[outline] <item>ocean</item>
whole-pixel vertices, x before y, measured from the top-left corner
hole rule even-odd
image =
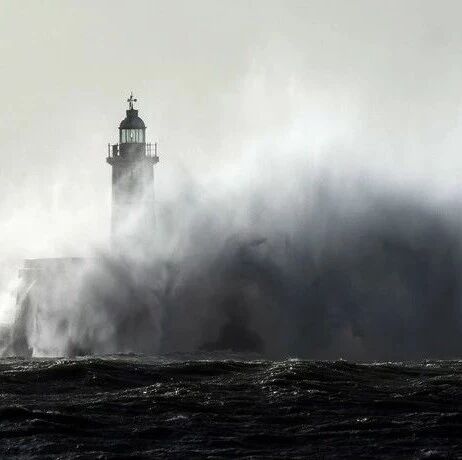
[[[1,406],[0,411],[0,459],[24,459],[223,458],[310,458],[315,459],[462,458],[462,363],[458,361],[395,362],[362,364],[344,361],[266,360],[253,356],[204,354],[200,356],[153,357],[126,355],[64,359],[37,358],[33,359],[5,358],[0,361]]]

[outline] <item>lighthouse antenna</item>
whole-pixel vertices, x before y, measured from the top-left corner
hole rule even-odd
[[[138,99],[134,98],[133,93],[133,92],[130,93],[130,97],[127,100],[127,101],[129,104],[129,109],[132,110],[133,108],[133,104],[138,101],[136,100]]]

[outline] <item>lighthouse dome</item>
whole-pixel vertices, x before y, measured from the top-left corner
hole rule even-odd
[[[126,111],[126,119],[122,120],[119,126],[119,129],[144,129],[146,128],[145,124],[142,119],[138,116],[138,110],[132,109],[130,109]]]

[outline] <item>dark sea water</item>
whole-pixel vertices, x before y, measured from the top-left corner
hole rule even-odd
[[[67,359],[4,359],[0,361],[1,406],[0,411],[0,458],[71,458],[82,459],[105,458],[237,458],[462,458],[462,363],[457,361],[439,361],[410,363],[355,364],[343,361],[321,362],[295,360],[271,361],[238,357],[226,358],[208,355],[200,359],[127,356]]]

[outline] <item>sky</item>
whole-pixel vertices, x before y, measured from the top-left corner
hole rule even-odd
[[[108,242],[110,213],[110,168],[105,161],[108,142],[117,143],[118,123],[124,118],[129,91],[137,96],[140,114],[148,127],[147,139],[159,143],[161,161],[156,168],[156,199],[162,204],[188,193],[188,183],[198,184],[205,199],[214,199],[217,193],[228,194],[262,180],[277,190],[289,186],[294,171],[300,174],[301,165],[326,170],[341,181],[343,177],[356,176],[394,188],[450,201],[461,197],[462,169],[462,29],[459,21],[462,10],[460,1],[283,0],[179,1],[0,0],[0,237],[3,242],[0,257],[36,257],[85,254],[93,246],[103,246]]]

